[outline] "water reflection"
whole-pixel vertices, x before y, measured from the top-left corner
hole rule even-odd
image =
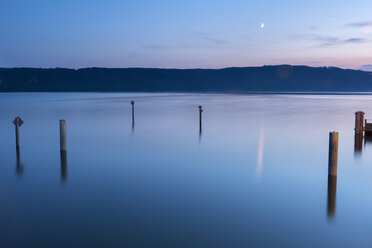
[[[335,217],[336,205],[336,199],[337,181],[337,176],[328,176],[328,188],[327,207],[327,214],[330,219],[332,219]]]
[[[263,154],[264,146],[264,127],[262,123],[261,125],[260,134],[258,146],[257,163],[256,172],[257,180],[259,180],[261,178],[262,174]]]
[[[67,152],[65,151],[61,151],[61,181],[64,182],[67,180]]]
[[[99,100],[85,100],[87,93],[29,94],[3,94],[0,98],[0,106],[13,106],[1,109],[2,116],[12,116],[14,111],[27,113],[28,125],[23,141],[24,149],[19,157],[24,166],[23,176],[17,177],[14,156],[14,133],[3,135],[0,141],[4,166],[0,166],[1,238],[2,247],[47,247],[57,240],[62,248],[74,246],[77,240],[67,238],[70,232],[79,234],[80,247],[91,247],[103,240],[110,246],[137,247],[143,245],[143,237],[156,246],[181,247],[186,237],[191,237],[198,233],[203,236],[202,244],[197,239],[188,246],[214,247],[230,241],[230,247],[272,247],[279,243],[285,246],[301,247],[305,244],[310,247],[367,246],[371,240],[368,231],[372,224],[372,219],[368,218],[370,198],[358,193],[372,187],[372,169],[368,145],[372,147],[372,142],[362,145],[363,159],[354,159],[353,129],[350,113],[360,105],[365,109],[372,105],[372,96],[246,95],[207,95],[153,96],[142,99],[140,127],[132,126],[129,105],[124,118],[121,104],[126,95],[112,94],[109,105],[104,94],[91,94]],[[327,175],[328,143],[327,133],[336,127],[342,136],[339,143],[340,174],[341,186],[350,191],[346,194],[337,193],[336,179]],[[71,143],[76,148],[74,157],[60,156],[60,176],[58,170],[59,139],[56,122],[62,114],[70,121]],[[207,126],[200,131],[197,108],[192,102],[208,102],[211,115],[204,116]],[[320,185],[313,184],[323,172],[321,180],[328,180]],[[81,229],[81,223],[91,222],[93,213],[95,222]],[[26,235],[18,235],[17,229],[21,224]],[[165,232],[176,238],[170,241],[163,238]],[[141,235],[131,235],[131,229],[138,230]],[[49,161],[54,161],[55,168],[50,168]],[[369,136],[361,142],[372,141]],[[86,123],[81,120],[100,120]],[[85,183],[73,182],[75,178]],[[5,119],[0,125],[6,127]],[[132,137],[131,128],[136,128]],[[262,239],[266,234],[271,239]],[[107,168],[101,168],[104,162]],[[348,232],[352,225],[353,232]]]
[[[24,170],[22,163],[21,164],[20,153],[20,148],[18,145],[16,148],[16,161],[17,159],[16,166],[16,174],[20,176],[23,174],[23,168]]]
[[[372,135],[365,135],[364,138],[364,144],[366,145],[368,143],[372,143]]]
[[[362,151],[363,141],[363,134],[355,134],[354,139],[354,154],[355,156],[359,156],[360,155]]]

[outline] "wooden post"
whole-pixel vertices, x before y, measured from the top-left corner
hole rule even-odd
[[[135,101],[133,100],[131,101],[132,109],[132,128],[134,125],[134,107]]]
[[[337,174],[338,152],[338,132],[333,131],[329,133],[329,160],[328,181],[328,187],[327,208],[327,213],[330,218],[333,218],[335,214],[336,202],[336,198],[337,178]]]
[[[13,120],[13,123],[15,126],[16,143],[16,147],[19,148],[20,146],[19,131],[20,126],[24,123],[22,119],[18,116]]]
[[[61,121],[60,119],[60,150],[62,153],[62,151],[66,152],[66,121],[62,119]]]
[[[337,176],[337,171],[338,153],[338,132],[337,132],[334,131],[329,133],[329,166],[328,175],[331,176]]]
[[[361,111],[359,111],[355,113],[355,134],[363,134],[364,128],[363,126],[364,122],[364,115],[365,113]]]
[[[203,111],[202,106],[198,106],[199,110],[199,128],[200,134],[202,131],[202,113]]]
[[[20,147],[19,132],[19,122],[17,118],[15,126],[16,142],[16,147],[18,148]]]

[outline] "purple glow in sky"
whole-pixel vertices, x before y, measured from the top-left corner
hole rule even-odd
[[[356,0],[351,1],[341,0],[305,0],[301,1],[289,0],[274,1],[232,0],[228,1],[208,0],[200,1],[192,0],[184,1],[172,0],[152,1],[138,0],[134,1],[72,0],[58,1],[36,0],[1,0],[0,5],[0,28],[1,32],[0,47],[0,67],[61,67],[76,68],[97,66],[106,67],[218,68],[236,66],[258,66],[268,64],[303,64],[313,66],[336,66],[344,68],[359,68],[372,63],[372,1]]]

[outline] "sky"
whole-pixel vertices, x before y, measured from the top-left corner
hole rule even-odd
[[[372,60],[372,0],[255,0],[151,0],[25,0],[0,0],[0,67],[39,67],[46,68],[63,67],[72,68],[95,67],[140,67],[163,68],[214,68],[255,66],[283,64],[318,66],[333,66],[356,69],[363,68],[371,68]]]

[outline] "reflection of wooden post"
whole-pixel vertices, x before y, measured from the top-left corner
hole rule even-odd
[[[355,134],[354,141],[354,150],[355,154],[360,153],[362,151],[363,141],[363,135],[361,134]]]
[[[60,150],[62,153],[62,151],[66,152],[66,121],[62,119],[61,121],[60,119]]]
[[[61,179],[62,181],[66,181],[67,177],[67,152],[65,151],[61,151]]]
[[[199,126],[200,130],[199,128],[200,134],[202,131],[202,113],[203,111],[202,106],[198,106],[199,110]]]
[[[134,126],[134,104],[135,104],[134,100],[131,101],[132,109],[132,126]]]
[[[17,159],[16,168],[16,172],[18,175],[22,175],[23,171],[23,167],[21,163],[20,154],[20,147],[17,146],[16,149],[16,161]]]
[[[363,134],[363,130],[364,130],[363,126],[364,122],[364,115],[365,113],[361,111],[359,111],[355,113],[356,117],[355,115],[355,134]]]
[[[61,177],[62,181],[65,181],[67,177],[67,160],[66,137],[66,121],[62,119],[61,121],[60,119],[60,145],[61,163]]]
[[[328,176],[328,188],[327,207],[327,213],[329,217],[333,218],[335,214],[336,204],[336,199],[337,181],[337,176]]]
[[[20,126],[24,123],[22,119],[18,116],[14,119],[13,123],[15,126],[16,143],[16,147],[19,148],[20,146],[19,131]]]
[[[334,132],[334,131],[329,133],[329,168],[328,175],[331,176],[337,176],[337,170],[338,152],[338,132]]]

